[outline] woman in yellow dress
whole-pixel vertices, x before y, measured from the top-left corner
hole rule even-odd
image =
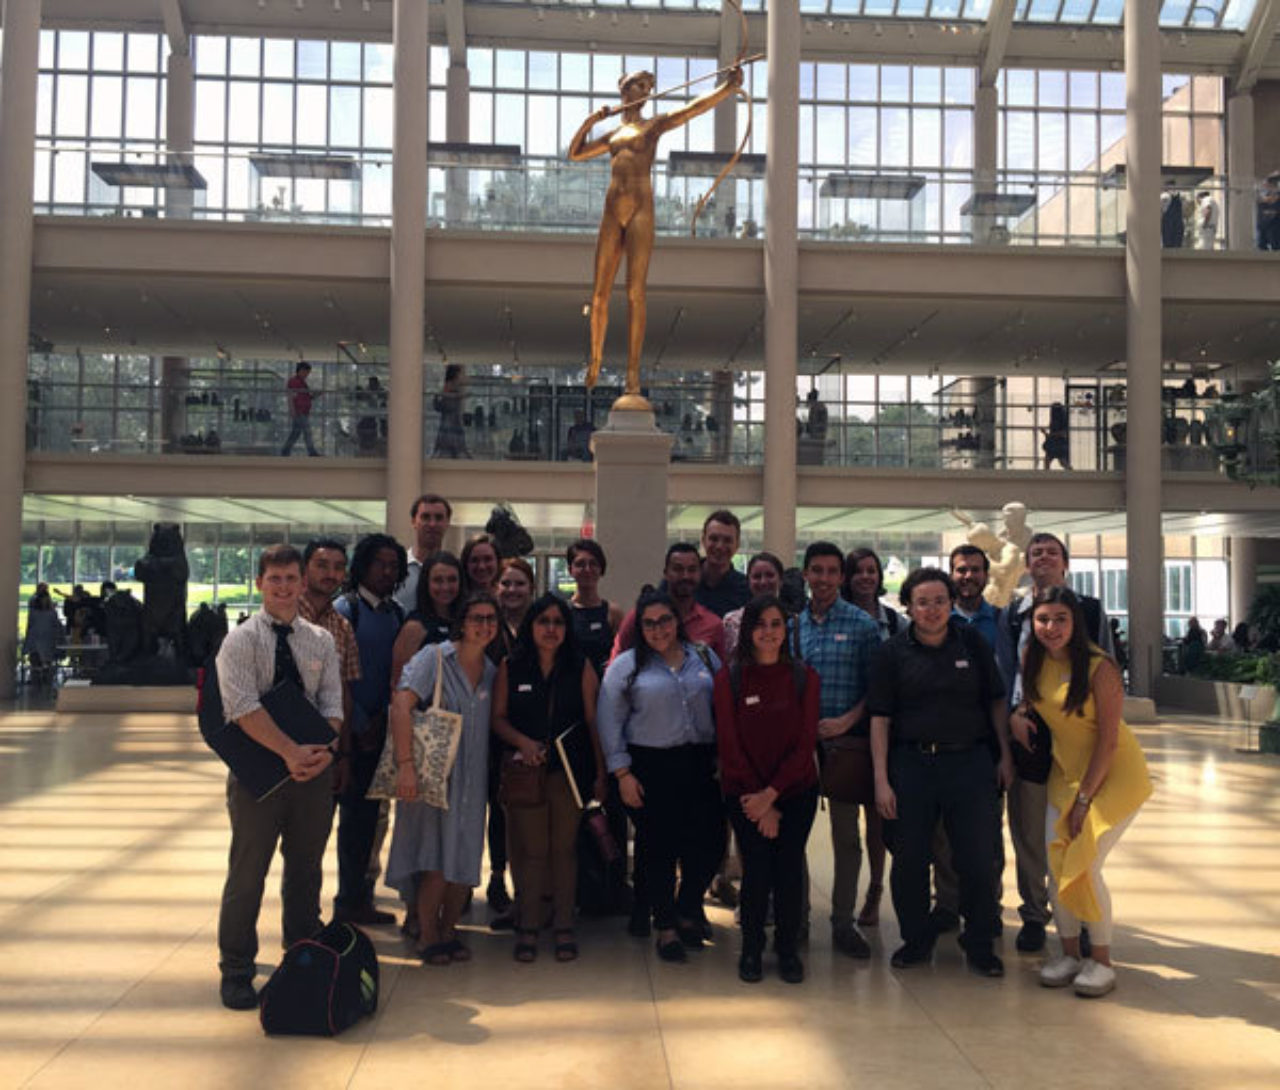
[[[1073,985],[1077,994],[1095,998],[1115,988],[1115,972],[1111,964],[1112,902],[1102,874],[1102,863],[1151,792],[1145,759],[1136,738],[1122,718],[1123,684],[1116,663],[1089,640],[1079,599],[1068,587],[1056,586],[1037,591],[1032,603],[1032,636],[1023,665],[1024,701],[1009,719],[1014,736],[1025,748],[1035,727],[1026,710],[1032,707],[1051,730],[1053,762],[1047,785],[1046,835],[1048,843],[1050,899],[1063,953],[1042,966],[1040,981],[1049,988]],[[1093,954],[1087,960],[1080,957],[1081,921],[1089,923]]]
[[[685,124],[732,96],[744,81],[741,67],[732,67],[723,83],[675,110],[646,119],[642,115],[643,104],[654,94],[655,77],[646,70],[629,74],[620,80],[621,107],[600,107],[586,119],[569,142],[568,159],[581,162],[608,153],[613,163],[597,244],[593,293],[590,311],[590,364],[585,382],[589,389],[594,387],[601,368],[612,285],[624,254],[627,259],[626,285],[629,309],[628,360],[625,394],[639,398],[640,363],[646,324],[646,279],[655,236],[654,207],[651,173],[661,135]],[[594,126],[616,114],[622,114],[622,124],[605,135],[589,138]]]

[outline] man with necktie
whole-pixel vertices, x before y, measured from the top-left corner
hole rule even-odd
[[[260,801],[230,773],[226,789],[232,837],[218,928],[222,1004],[232,1009],[252,1009],[258,1002],[253,985],[258,947],[257,924],[265,881],[278,843],[284,859],[283,888],[283,947],[309,937],[321,928],[320,899],[323,857],[332,821],[332,763],[343,712],[339,659],[331,634],[300,617],[297,606],[304,587],[302,555],[290,545],[275,545],[260,555],[256,585],[262,597],[262,610],[227,634],[216,662],[225,718],[283,760],[292,778]],[[294,742],[262,707],[261,696],[286,679],[295,683],[335,730],[333,745],[305,745]]]

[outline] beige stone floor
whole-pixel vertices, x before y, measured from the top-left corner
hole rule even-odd
[[[127,1088],[344,1087],[518,1088],[901,1087],[1276,1088],[1280,1081],[1280,760],[1237,754],[1245,729],[1178,720],[1141,730],[1158,790],[1107,866],[1119,917],[1120,989],[1106,1000],[1087,1001],[1037,986],[1038,960],[1014,953],[1012,895],[1006,894],[1005,980],[988,982],[966,974],[953,940],[942,940],[934,966],[896,974],[886,964],[898,934],[890,911],[872,939],[876,954],[868,966],[832,954],[824,926],[815,926],[805,985],[739,984],[731,916],[715,908],[716,945],[684,967],[657,963],[649,944],[625,937],[619,920],[582,926],[583,958],[573,965],[512,963],[508,938],[488,934],[480,906],[471,932],[477,959],[470,965],[434,970],[409,961],[395,935],[378,936],[384,981],[379,1015],[336,1040],[267,1040],[251,1014],[227,1012],[217,1003],[214,928],[227,842],[220,764],[201,746],[192,720],[174,716],[56,716],[47,712],[0,713],[0,1086]],[[826,917],[830,856],[822,814],[811,842],[815,922]],[[279,948],[278,899],[271,895],[261,920],[264,959]]]

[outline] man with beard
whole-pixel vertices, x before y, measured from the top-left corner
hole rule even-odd
[[[716,614],[699,603],[696,596],[702,574],[702,567],[697,547],[687,543],[675,543],[667,549],[663,572],[666,592],[670,595],[684,628],[686,637],[692,642],[704,644],[711,648],[722,662],[726,660],[723,623]],[[633,608],[624,617],[614,641],[612,658],[635,645],[635,616]]]

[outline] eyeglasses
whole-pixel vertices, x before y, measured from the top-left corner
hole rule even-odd
[[[497,626],[498,618],[495,613],[487,613],[485,614],[470,614],[464,619],[468,623],[483,626],[493,625]]]
[[[672,613],[667,613],[655,618],[643,618],[640,623],[643,630],[648,631],[654,631],[674,624],[676,619]]]

